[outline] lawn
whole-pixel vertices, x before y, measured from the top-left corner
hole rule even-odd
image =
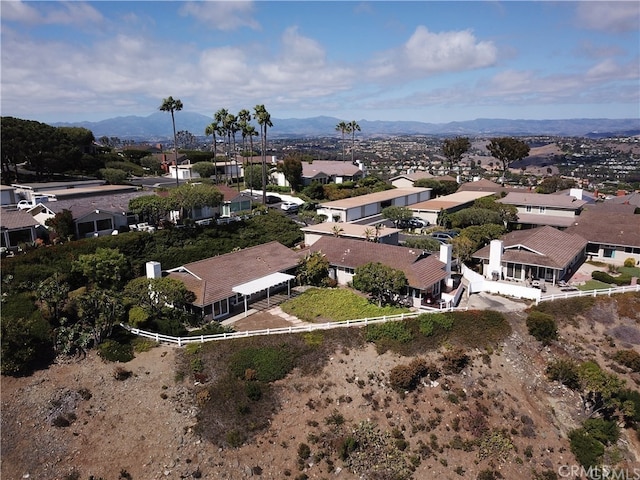
[[[303,320],[309,322],[343,321],[347,320],[392,315],[409,312],[409,308],[392,307],[394,306],[379,307],[353,292],[346,289],[328,289],[312,288],[297,297],[287,301],[281,305],[282,310]]]
[[[596,280],[588,280],[582,285],[578,285],[578,289],[583,291],[587,291],[603,289],[608,289],[612,287],[612,285]]]
[[[636,277],[640,278],[640,268],[638,267],[620,267],[619,269],[619,273],[628,275],[631,277]]]

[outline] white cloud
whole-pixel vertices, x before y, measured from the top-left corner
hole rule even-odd
[[[215,29],[226,31],[234,30],[243,27],[247,27],[253,29],[260,29],[259,23],[252,17],[254,10],[253,2],[245,1],[223,1],[219,2],[207,1],[196,2],[190,1],[184,4],[180,9],[181,16],[191,16],[203,23]]]
[[[640,28],[640,2],[633,1],[588,1],[579,3],[577,7],[577,20],[579,24],[589,29],[605,31],[617,33],[626,32],[637,32]]]
[[[491,66],[496,63],[498,55],[497,47],[491,41],[478,41],[470,30],[435,33],[429,31],[425,26],[419,26],[403,46],[384,53],[377,57],[372,64],[369,72],[372,77],[377,78],[400,76],[414,77],[449,72],[456,72],[477,69]]]
[[[46,2],[37,4],[40,8],[35,8],[29,3],[18,0],[16,1],[3,1],[2,6],[1,13],[3,21],[5,20],[30,24],[45,24],[74,25],[81,26],[90,23],[99,23],[103,21],[103,17],[100,12],[85,2]]]

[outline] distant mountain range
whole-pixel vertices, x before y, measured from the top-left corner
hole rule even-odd
[[[410,135],[459,136],[513,136],[536,135],[604,137],[615,135],[640,135],[640,118],[634,119],[587,119],[541,120],[477,119],[476,120],[444,123],[428,123],[413,121],[377,121],[357,120],[361,130],[357,137],[370,137]],[[91,130],[97,139],[103,136],[150,141],[160,141],[172,138],[172,127],[170,117],[166,112],[156,112],[146,117],[136,116],[117,117],[95,122],[56,123],[52,126],[79,126]],[[273,127],[268,130],[268,137],[275,138],[335,137],[340,135],[335,128],[341,119],[325,116],[299,119],[272,119]],[[176,112],[176,130],[186,130],[197,136],[204,136],[205,127],[212,122],[212,118],[201,114],[189,112]]]

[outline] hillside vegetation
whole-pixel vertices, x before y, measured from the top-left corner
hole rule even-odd
[[[257,337],[192,346],[179,350],[164,345],[138,354],[132,362],[114,365],[92,356],[75,364],[56,365],[29,378],[2,378],[3,478],[18,478],[29,472],[32,478],[171,478],[267,478],[420,479],[427,478],[514,479],[560,479],[569,467],[609,465],[632,472],[640,458],[638,427],[639,398],[640,294],[627,294],[604,298],[582,298],[546,303],[527,311],[507,313],[484,311],[438,314],[397,323],[284,336]]]

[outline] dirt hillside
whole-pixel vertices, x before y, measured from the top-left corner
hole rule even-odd
[[[496,347],[470,350],[471,363],[459,374],[444,374],[435,380],[425,379],[415,391],[404,394],[389,388],[390,369],[413,360],[393,353],[379,354],[371,343],[359,348],[339,348],[332,354],[318,375],[306,375],[297,369],[273,385],[274,404],[267,428],[257,431],[253,439],[235,449],[198,434],[196,422],[207,378],[180,375],[184,352],[174,347],[160,345],[124,364],[105,363],[92,352],[85,358],[57,364],[26,378],[2,377],[2,479],[133,479],[137,480],[199,478],[213,479],[282,478],[302,479],[477,478],[481,472],[494,471],[508,479],[556,478],[549,475],[575,463],[566,435],[584,419],[581,400],[576,393],[545,378],[544,369],[548,360],[561,355],[598,358],[603,366],[609,364],[606,355],[617,348],[640,348],[640,318],[623,317],[607,302],[586,317],[561,324],[559,343],[544,348],[526,332],[524,311],[508,314],[513,332]],[[640,463],[639,439],[625,430],[618,446],[620,466],[631,467]],[[340,453],[350,452],[348,438],[357,430],[371,442],[343,462]],[[402,457],[403,470],[394,471],[383,464],[392,456]],[[442,349],[421,354],[426,361],[438,362]],[[628,386],[638,388],[632,376],[623,371]]]

